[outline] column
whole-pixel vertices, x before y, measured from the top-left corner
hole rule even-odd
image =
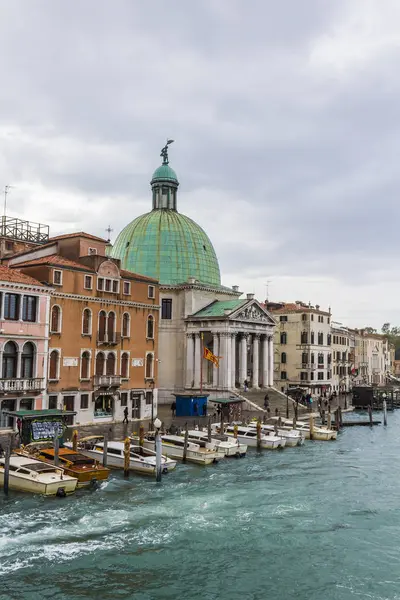
[[[236,333],[232,333],[231,348],[231,389],[235,390],[236,376]]]
[[[220,353],[219,342],[218,332],[213,332],[213,354],[218,357],[219,357]],[[213,387],[216,388],[218,387],[219,371],[221,367],[221,362],[219,368],[214,365],[213,366]]]
[[[194,366],[194,342],[192,333],[186,335],[186,388],[190,388],[193,386],[194,376],[193,368]]]
[[[264,388],[268,387],[269,383],[268,362],[268,338],[267,336],[263,336],[262,343],[262,384]]]
[[[274,366],[273,344],[273,337],[271,336],[269,337],[268,338],[268,385],[272,387],[273,386]]]
[[[244,382],[247,378],[247,346],[248,334],[242,334],[240,341],[240,355],[239,374],[240,386],[243,387]]]
[[[200,332],[195,332],[195,341],[194,364],[194,388],[200,388],[200,360],[202,360],[201,353],[201,343]]]
[[[231,338],[229,333],[225,332],[220,333],[220,355],[221,357],[220,362],[219,385],[224,389],[228,389],[230,385],[231,357]]]
[[[259,334],[253,334],[253,353],[252,386],[253,389],[259,389],[259,344],[260,338]]]

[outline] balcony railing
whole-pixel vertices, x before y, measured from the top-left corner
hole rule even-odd
[[[121,341],[121,334],[116,332],[112,335],[110,334],[106,334],[100,335],[102,334],[97,333],[97,345],[116,345],[120,343]]]
[[[37,392],[41,391],[45,389],[44,378],[35,378],[19,379],[0,379],[0,392]]]
[[[97,376],[98,375],[94,376],[94,385],[97,387],[104,387],[108,388],[113,387],[120,387],[121,383],[121,376],[117,375],[103,375]]]

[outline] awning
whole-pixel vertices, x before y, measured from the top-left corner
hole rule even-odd
[[[25,410],[11,411],[5,410],[1,412],[9,416],[24,419],[48,418],[61,417],[67,416],[76,415],[77,413],[73,411],[64,411],[57,409],[45,409],[41,410]]]

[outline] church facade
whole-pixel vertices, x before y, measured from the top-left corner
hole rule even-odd
[[[229,396],[246,382],[256,389],[273,385],[273,338],[275,321],[250,293],[244,300],[236,285],[231,288],[222,286],[218,261],[212,244],[204,230],[191,219],[177,211],[177,195],[179,184],[175,171],[169,166],[167,145],[162,151],[163,163],[154,173],[151,181],[152,193],[152,211],[136,218],[121,231],[111,251],[111,256],[120,259],[122,268],[157,279],[160,285],[160,308],[158,358],[158,403],[172,403],[174,393],[207,391],[211,398]],[[208,350],[218,359],[218,366],[204,357]]]

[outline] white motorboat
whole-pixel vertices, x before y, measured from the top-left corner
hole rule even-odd
[[[337,436],[337,431],[329,429],[324,426],[314,426],[313,433],[313,440],[324,441],[336,440]],[[310,430],[309,423],[301,421],[297,421],[295,429],[303,433],[306,439],[310,439]],[[293,428],[293,422],[287,419],[281,419],[281,427],[286,428]],[[277,424],[279,417],[274,417],[268,420],[272,421],[274,419]]]
[[[246,455],[247,449],[247,445],[241,443],[237,440],[231,439],[227,436],[215,434],[212,437],[210,443],[208,440],[208,433],[201,430],[188,430],[188,436],[190,441],[205,443],[205,447],[223,454],[225,456],[229,457],[233,456],[238,457],[242,457]]]
[[[156,469],[156,454],[153,450],[134,444],[130,444],[130,455],[129,470],[137,473],[144,474],[155,475]],[[107,448],[107,466],[113,468],[124,468],[125,459],[124,454],[124,442],[112,441],[108,441]],[[82,441],[80,445],[80,452],[86,455],[101,461],[104,453],[104,441],[99,441],[96,443],[86,441]],[[165,474],[176,468],[176,461],[162,455],[161,464],[162,470]]]
[[[237,438],[240,443],[244,443],[251,447],[257,447],[257,431],[252,427],[240,425],[226,425],[224,433],[230,437],[235,437],[235,427],[237,427]],[[275,435],[266,435],[261,432],[261,443],[260,445],[262,449],[280,449],[285,447],[287,441],[283,438]],[[221,425],[217,423],[212,425],[213,430],[219,431]]]
[[[77,487],[78,479],[64,474],[63,469],[45,463],[36,459],[16,454],[10,455],[9,472],[9,488],[20,491],[28,492],[50,496],[63,496],[73,493]],[[5,459],[3,456],[0,460],[0,486],[4,487],[4,473]]]
[[[284,428],[272,425],[262,424],[261,427],[261,431],[266,435],[276,434],[286,440],[286,447],[293,447],[298,446],[304,444],[305,438],[304,432],[288,428]],[[250,422],[248,426],[256,429],[257,425],[256,422]]]
[[[188,440],[186,456],[186,460],[197,464],[206,465],[217,462],[223,458],[222,454],[214,451],[197,442],[189,441]],[[174,459],[183,460],[184,442],[184,437],[176,435],[171,435],[167,434],[161,436],[163,454]],[[154,450],[155,444],[155,437],[153,434],[149,434],[144,439],[143,443],[144,447]],[[131,437],[136,443],[138,439],[135,435]]]

